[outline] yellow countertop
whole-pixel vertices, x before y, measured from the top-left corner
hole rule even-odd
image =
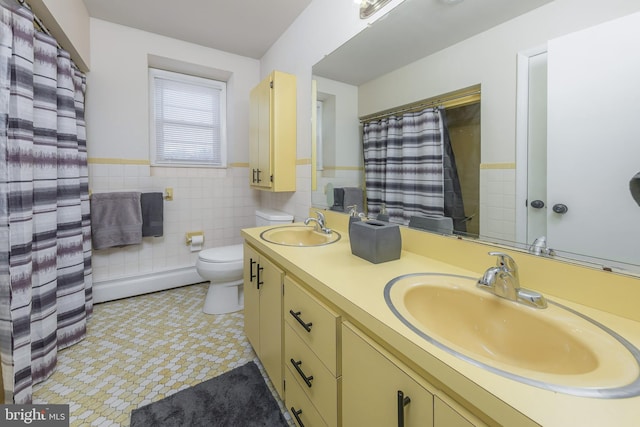
[[[343,313],[345,318],[365,329],[384,345],[421,374],[435,386],[467,402],[495,421],[506,426],[527,425],[560,426],[640,426],[640,397],[617,399],[584,398],[545,390],[500,376],[473,365],[431,344],[416,334],[392,313],[385,302],[383,291],[386,284],[397,276],[409,273],[437,272],[477,277],[482,273],[465,269],[404,250],[399,260],[378,264],[373,264],[351,254],[347,233],[338,230],[342,237],[338,242],[326,246],[308,247],[292,247],[268,243],[260,238],[260,233],[272,226],[243,229],[242,234],[246,241],[266,255]],[[550,299],[584,314],[612,329],[640,349],[640,322],[555,297],[549,295]],[[486,268],[495,261],[486,257]]]

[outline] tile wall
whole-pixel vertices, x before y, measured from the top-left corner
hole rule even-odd
[[[185,242],[185,233],[192,231],[204,231],[206,248],[241,243],[240,230],[255,224],[254,212],[260,201],[260,193],[248,187],[248,167],[230,167],[226,169],[196,168],[160,168],[147,165],[100,162],[94,160],[89,165],[90,191],[94,193],[123,191],[162,192],[168,187],[174,188],[174,201],[164,201],[164,235],[160,237],[145,237],[142,244],[125,247],[93,251],[93,281],[97,282],[152,273],[195,265],[198,252],[191,252]]]
[[[480,172],[480,227],[481,239],[506,242],[515,242],[516,212],[515,200],[516,174],[515,164],[482,164]]]

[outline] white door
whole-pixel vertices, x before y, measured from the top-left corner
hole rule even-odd
[[[640,264],[640,208],[629,194],[629,179],[640,170],[640,14],[635,14],[550,41],[548,47],[548,137],[547,234],[549,246],[573,253],[636,264]],[[564,210],[561,205],[568,207],[566,213],[554,213],[553,206],[559,211]],[[603,263],[615,267],[617,263]]]
[[[527,211],[527,244],[531,245],[537,238],[547,234],[547,171],[547,53],[543,52],[534,56],[529,57],[528,66],[528,101],[527,156],[527,199],[526,203]]]

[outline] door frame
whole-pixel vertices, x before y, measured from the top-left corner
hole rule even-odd
[[[527,202],[528,194],[528,141],[529,119],[529,85],[530,63],[531,58],[543,54],[547,53],[547,44],[537,46],[517,53],[516,107],[516,207],[515,227],[516,235],[516,241],[527,245],[527,232],[528,210]]]

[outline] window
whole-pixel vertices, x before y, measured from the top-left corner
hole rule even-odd
[[[203,166],[226,167],[226,83],[218,81],[150,68],[149,73],[150,80],[151,116],[151,161],[153,165],[186,166]]]

